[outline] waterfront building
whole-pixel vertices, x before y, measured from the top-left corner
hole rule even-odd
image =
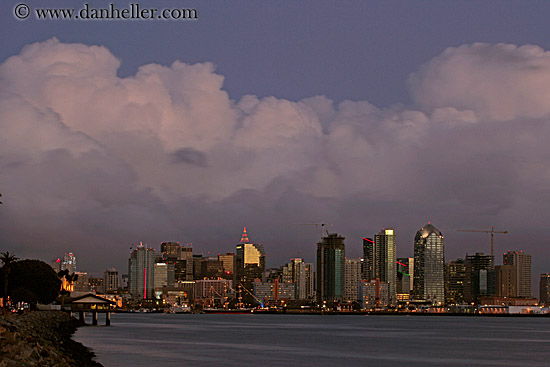
[[[346,238],[335,233],[329,234],[327,232],[327,236],[322,238],[322,241],[317,243],[317,299],[319,303],[326,302],[330,304],[336,301],[341,301],[344,296],[345,247],[344,240]]]
[[[154,289],[154,265],[156,257],[156,253],[154,249],[146,247],[141,243],[131,252],[129,260],[129,294],[136,298],[149,299],[153,297]]]
[[[407,258],[397,258],[397,282],[396,286],[397,300],[400,301],[407,301],[411,299],[411,295],[413,291],[414,281],[414,258],[405,257]]]
[[[385,309],[390,303],[390,287],[389,283],[385,282],[381,282],[378,278],[374,280],[361,280],[359,288],[359,299],[361,303],[361,308],[368,310],[381,309]]]
[[[467,282],[465,288],[464,297],[466,302],[469,303],[473,302],[478,303],[481,297],[491,296],[495,294],[495,276],[492,256],[481,253],[477,253],[474,255],[466,255],[465,262]]]
[[[153,281],[154,283],[154,294],[156,299],[161,299],[163,287],[170,287],[174,286],[175,280],[175,264],[171,262],[160,261],[162,262],[156,262],[153,267],[154,271]]]
[[[280,282],[277,278],[269,281],[262,281],[259,279],[254,280],[254,295],[257,300],[265,305],[270,304],[290,301],[295,299],[296,289],[296,284],[291,282]]]
[[[465,288],[467,283],[466,268],[465,261],[459,258],[459,259],[451,261],[446,265],[445,278],[445,299],[447,304],[460,304],[464,302],[465,294]]]
[[[435,305],[440,305],[445,303],[445,271],[444,248],[444,237],[439,230],[430,223],[428,223],[417,232],[414,241],[414,257],[415,261],[414,272],[414,299],[429,301]]]
[[[390,302],[395,305],[396,301],[397,266],[396,261],[396,244],[394,230],[390,228],[386,229],[382,229],[379,233],[374,236],[374,262],[373,260],[374,276],[372,279],[378,279],[389,284]]]
[[[195,297],[204,300],[209,300],[205,303],[212,305],[223,306],[229,299],[234,297],[233,284],[231,280],[223,279],[204,279],[200,280],[195,280]]]
[[[239,283],[246,288],[249,292],[253,292],[254,280],[262,278],[262,274],[265,270],[265,254],[263,246],[260,244],[251,243],[248,237],[245,226],[240,243],[236,245],[236,257],[235,255],[236,275],[237,283]]]
[[[236,281],[235,274],[235,254],[233,253],[229,253],[229,252],[225,254],[219,254],[218,256],[218,260],[222,263],[223,273],[223,278],[225,279]]]
[[[540,274],[540,281],[539,285],[540,289],[540,295],[539,299],[541,304],[548,306],[550,306],[550,273]]]
[[[375,279],[376,277],[374,264],[375,260],[374,243],[374,239],[370,238],[363,237],[363,251],[362,274],[362,280],[368,280]]]
[[[118,290],[120,282],[119,281],[119,272],[114,268],[110,268],[112,269],[108,269],[104,272],[103,283],[103,292],[105,293]]]
[[[344,301],[357,301],[359,298],[359,285],[361,278],[361,258],[351,258],[345,260],[345,269],[344,292]]]
[[[503,255],[503,265],[510,265],[515,268],[516,284],[516,297],[529,298],[531,297],[531,255],[526,254],[522,251],[509,251]]]
[[[500,297],[509,297],[509,298],[517,296],[517,285],[516,268],[511,265],[500,265],[495,267],[495,296]]]
[[[312,299],[314,296],[314,281],[313,264],[304,262],[302,258],[295,258],[282,267],[280,277],[281,282],[286,284],[293,283],[295,291],[294,299],[301,300]]]
[[[90,291],[88,279],[88,273],[86,272],[75,272],[75,275],[77,275],[77,279],[74,283],[74,291],[77,292],[88,292]]]

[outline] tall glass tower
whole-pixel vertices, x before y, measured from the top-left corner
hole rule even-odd
[[[395,304],[396,300],[397,269],[396,262],[396,244],[394,232],[392,228],[383,229],[374,236],[374,248],[373,252],[374,256],[373,267],[373,274],[370,279],[378,279],[383,282],[389,283],[389,293],[390,303]]]
[[[319,303],[325,302],[330,303],[343,300],[344,294],[345,266],[345,245],[344,243],[345,237],[332,233],[322,238],[322,241],[317,243],[317,298]]]
[[[262,279],[262,274],[265,270],[265,253],[262,245],[258,244],[250,243],[245,226],[240,243],[236,245],[236,252],[235,261],[237,282],[242,284],[248,291],[252,292],[253,290],[254,279]]]
[[[429,222],[417,232],[414,241],[414,297],[417,299],[430,301],[434,304],[444,304],[445,300],[445,279],[444,238],[440,231]]]

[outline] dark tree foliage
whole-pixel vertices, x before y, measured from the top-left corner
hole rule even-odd
[[[23,260],[11,264],[9,278],[9,293],[15,302],[23,301],[32,304],[41,303],[48,304],[54,301],[57,297],[60,291],[61,281],[55,271],[49,265],[42,261],[38,260]]]

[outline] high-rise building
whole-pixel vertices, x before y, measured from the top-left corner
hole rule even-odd
[[[329,304],[335,301],[340,301],[344,298],[345,246],[344,242],[345,237],[332,233],[322,238],[321,242],[317,243],[317,299],[319,303],[327,302]]]
[[[363,237],[363,252],[362,275],[362,279],[367,280],[376,279],[375,273],[375,269],[374,264],[375,260],[374,243],[374,239],[370,238]]]
[[[465,292],[465,288],[467,283],[466,268],[465,261],[462,259],[457,259],[446,264],[445,279],[445,299],[447,304],[460,304],[464,302]]]
[[[526,254],[522,251],[509,251],[503,255],[503,265],[511,265],[515,268],[516,274],[516,297],[527,298],[531,298],[531,255]]]
[[[444,248],[444,238],[440,231],[429,222],[417,232],[414,241],[414,257],[415,261],[414,272],[414,299],[430,301],[434,304],[444,304],[445,300],[445,271]]]
[[[76,259],[75,255],[71,252],[69,252],[64,254],[63,258],[58,258],[52,261],[51,265],[52,267],[57,273],[64,270],[67,270],[69,274],[73,274],[77,271],[76,264]]]
[[[252,292],[254,287],[254,279],[262,279],[262,274],[265,270],[265,253],[262,245],[260,244],[251,243],[248,237],[245,226],[240,243],[236,245],[236,256],[235,258],[237,283],[241,284],[250,292]]]
[[[302,258],[295,258],[282,267],[281,275],[280,278],[282,283],[287,284],[291,283],[294,284],[295,293],[293,299],[302,300],[310,299],[314,297],[314,283],[313,264],[304,262]]]
[[[218,260],[221,261],[224,275],[223,276],[224,279],[233,280],[234,283],[235,281],[235,254],[233,253],[225,253],[227,254],[222,254],[218,255]]]
[[[495,294],[495,278],[493,262],[493,256],[481,253],[477,253],[474,255],[466,255],[465,261],[466,273],[466,283],[464,291],[464,298],[467,303],[474,302],[479,302],[481,297],[491,296]]]
[[[510,265],[502,265],[498,266],[495,266],[495,295],[498,297],[516,297],[517,293],[517,283],[516,270],[514,266]]]
[[[368,310],[380,309],[384,309],[388,306],[390,302],[389,291],[389,283],[381,281],[377,279],[375,280],[361,280],[359,290],[359,299],[361,303],[361,308]]]
[[[397,258],[397,282],[396,289],[397,297],[398,301],[406,301],[411,299],[411,295],[413,291],[414,279],[414,258],[405,257],[407,258]]]
[[[175,261],[181,258],[181,245],[177,242],[164,242],[162,243],[161,244],[161,252],[163,256],[163,259],[169,261]]]
[[[540,274],[540,284],[539,282],[540,290],[540,297],[539,299],[541,304],[548,306],[550,306],[550,273]]]
[[[175,272],[175,265],[173,262],[159,261],[160,262],[155,262],[153,267],[154,273],[153,282],[154,280],[154,294],[157,299],[161,298],[163,287],[170,287],[174,286]]]
[[[396,302],[397,266],[396,261],[396,244],[394,230],[390,228],[387,229],[382,229],[379,233],[374,236],[374,259],[373,263],[374,275],[371,279],[378,279],[389,284],[390,303],[395,304]]]
[[[361,258],[350,258],[345,260],[345,270],[344,293],[344,301],[358,301],[359,297],[359,285],[361,278]]]
[[[116,291],[119,287],[119,273],[116,269],[112,268],[111,269],[107,269],[104,273],[103,288],[104,293],[106,293],[112,291]]]
[[[129,294],[135,297],[145,299],[153,298],[154,288],[154,265],[156,257],[157,257],[154,249],[145,246],[141,243],[130,253],[129,264]]]

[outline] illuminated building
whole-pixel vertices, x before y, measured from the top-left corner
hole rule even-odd
[[[447,304],[459,304],[463,302],[465,293],[465,287],[467,282],[466,271],[466,267],[465,263],[463,259],[457,259],[446,264],[445,277],[445,299]]]
[[[276,279],[264,282],[257,278],[254,282],[254,294],[257,300],[264,303],[264,304],[268,304],[274,301],[287,301],[295,299],[296,290],[295,283],[289,283],[281,282]]]
[[[287,284],[294,284],[295,293],[293,299],[302,300],[314,298],[314,281],[313,264],[304,262],[301,258],[295,258],[282,267],[281,277],[281,282]]]
[[[262,245],[258,244],[250,243],[245,226],[240,243],[236,245],[236,257],[235,255],[236,274],[237,282],[242,284],[248,291],[253,292],[254,279],[262,279],[262,274],[265,270],[265,253]]]
[[[358,258],[345,259],[345,269],[344,292],[344,301],[357,301],[359,298],[359,283],[361,279],[361,260],[362,259]]]
[[[345,262],[345,246],[344,242],[345,238],[334,233],[323,237],[321,242],[317,243],[317,299],[319,303],[325,302],[329,303],[342,300],[344,296]]]
[[[482,253],[477,253],[474,255],[466,255],[465,261],[466,273],[466,283],[464,293],[464,298],[467,303],[473,302],[478,303],[481,297],[490,296],[494,295],[495,291],[495,281],[493,261],[493,257],[490,255],[485,255]]]
[[[181,245],[177,242],[164,242],[162,243],[161,244],[161,252],[163,256],[163,259],[169,261],[175,261],[181,258]]]
[[[397,299],[401,301],[406,301],[411,299],[411,294],[413,290],[414,281],[414,258],[410,258],[398,258],[396,264],[397,262],[397,283],[396,287]]]
[[[522,251],[509,251],[503,255],[503,265],[511,265],[515,268],[516,274],[516,282],[517,286],[516,291],[516,297],[529,298],[531,297],[531,255],[526,254]]]
[[[154,266],[156,255],[155,250],[144,246],[141,242],[130,254],[129,263],[129,294],[135,297],[145,299],[149,299],[153,297],[154,289]]]
[[[514,266],[510,265],[502,265],[498,266],[495,266],[495,296],[500,297],[516,297],[517,291],[517,283],[516,270]]]
[[[397,284],[396,244],[394,230],[390,228],[386,229],[382,229],[379,233],[374,236],[374,255],[373,268],[374,274],[369,280],[378,279],[382,282],[389,283],[389,288],[390,302],[394,304],[396,303],[396,282]]]
[[[113,268],[109,269],[108,269],[104,272],[103,283],[103,289],[104,293],[106,293],[110,291],[116,291],[119,287],[119,274],[117,270]]]
[[[540,274],[540,284],[539,282],[540,290],[540,303],[546,305],[546,306],[550,306],[550,273]]]
[[[375,258],[374,247],[374,239],[363,237],[363,252],[362,275],[362,279],[367,280],[374,279],[376,278],[375,274],[374,265]]]
[[[361,308],[366,310],[383,309],[390,303],[390,296],[389,283],[385,282],[381,282],[378,278],[374,280],[361,280],[359,288],[359,299],[361,303]]]
[[[414,299],[429,301],[436,305],[445,303],[445,272],[444,249],[444,237],[438,229],[429,223],[417,231],[414,242]]]
[[[153,266],[154,274],[153,272],[154,293],[156,298],[159,299],[161,298],[162,292],[163,287],[170,287],[174,286],[175,278],[175,264],[170,262],[156,262]]]
[[[51,265],[54,270],[58,273],[64,270],[68,270],[69,274],[73,274],[77,271],[76,264],[76,259],[75,255],[71,252],[64,254],[63,258],[58,258],[52,261]]]
[[[223,277],[224,279],[233,280],[234,283],[235,281],[235,254],[233,253],[225,253],[227,254],[222,254],[218,255],[218,260],[222,263],[223,273]]]

